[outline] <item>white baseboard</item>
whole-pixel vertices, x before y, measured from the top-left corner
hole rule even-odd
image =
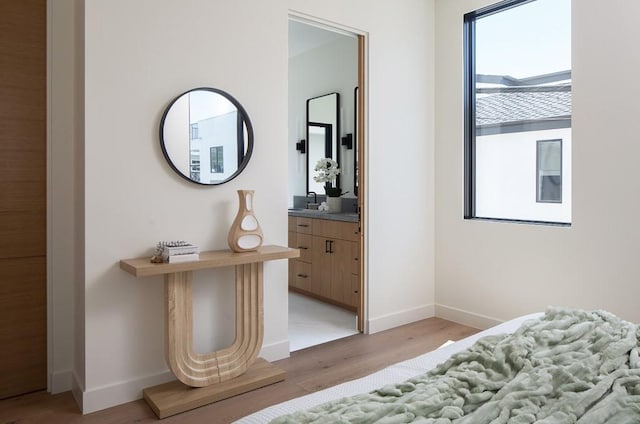
[[[84,388],[74,371],[72,374],[72,386],[71,388],[72,394],[81,412],[83,409],[82,396]]]
[[[87,414],[125,403],[137,400],[142,398],[142,389],[175,380],[175,376],[168,370],[165,372],[140,378],[112,384],[105,386],[83,391],[76,378],[73,378],[72,390],[78,404],[83,414]],[[273,361],[289,357],[289,341],[283,341],[263,346],[260,352],[259,356],[269,361]]]
[[[51,394],[56,394],[72,390],[73,374],[71,370],[65,370],[67,371],[55,372],[50,373],[50,386],[48,389]]]
[[[428,318],[435,316],[434,305],[427,305],[410,309],[371,319],[367,321],[368,334],[372,334]]]
[[[281,341],[267,345],[263,345],[261,350],[258,356],[270,362],[282,359],[288,358],[290,355],[290,344],[288,340],[283,340],[285,341]]]
[[[82,413],[86,414],[94,412],[114,406],[137,400],[142,398],[142,389],[175,380],[175,376],[169,370],[161,373],[136,379],[112,384],[105,386],[87,390],[81,393],[81,402],[78,402],[81,407]]]
[[[496,318],[490,317],[483,315],[440,304],[435,304],[435,316],[441,318],[461,324],[483,330],[502,323],[503,321]]]

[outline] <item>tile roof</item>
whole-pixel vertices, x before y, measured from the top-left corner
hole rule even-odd
[[[519,87],[503,87],[492,89],[478,89],[478,94],[476,100],[476,125],[481,126],[537,120],[550,120],[571,117],[571,85],[559,85],[555,86]]]

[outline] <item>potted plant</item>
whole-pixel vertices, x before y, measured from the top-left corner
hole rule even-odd
[[[313,178],[315,182],[321,183],[325,183],[325,192],[327,196],[327,203],[330,212],[340,212],[341,208],[341,202],[339,198],[342,194],[342,190],[338,187],[334,187],[333,184],[340,172],[340,170],[337,162],[330,158],[322,158],[317,161],[314,169],[317,173]]]

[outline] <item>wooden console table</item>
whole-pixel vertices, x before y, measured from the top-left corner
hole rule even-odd
[[[299,256],[299,250],[272,245],[260,247],[257,251],[237,253],[228,250],[201,252],[199,261],[176,263],[151,263],[148,258],[139,258],[120,261],[120,268],[137,277],[164,275],[165,297],[165,357],[169,367],[178,380],[145,389],[143,393],[145,399],[159,418],[163,418],[268,385],[285,379],[285,372],[261,358],[255,361],[263,342],[263,262],[271,260],[294,258]],[[193,352],[192,271],[222,267],[235,266],[236,307],[235,340],[229,347],[205,354]]]

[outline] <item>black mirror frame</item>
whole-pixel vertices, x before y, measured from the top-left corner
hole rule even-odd
[[[335,150],[336,155],[335,159],[339,166],[341,162],[340,145],[339,137],[341,133],[340,110],[340,94],[337,92],[333,92],[311,98],[306,100],[306,120],[305,131],[307,142],[310,140],[309,127],[312,126],[331,127],[331,124],[316,122],[309,119],[309,101],[336,94],[336,128],[331,128],[331,139],[325,141],[325,157],[332,157]],[[314,164],[311,163],[311,158],[307,152],[306,187],[308,193],[310,190],[309,183],[310,177]],[[336,178],[336,187],[340,189],[340,174]],[[333,135],[333,131],[335,131],[335,138]]]
[[[232,96],[228,93],[219,89],[208,87],[198,87],[186,91],[180,94],[173,99],[164,110],[160,123],[159,130],[159,140],[163,155],[171,168],[175,172],[184,179],[192,183],[205,186],[214,186],[223,184],[232,180],[240,174],[246,167],[252,155],[254,142],[254,137],[252,125],[248,114],[241,104]],[[185,175],[175,166],[168,153],[165,147],[164,130],[165,121],[172,106],[183,96],[194,91],[209,91],[221,95],[231,102],[236,108],[238,112],[238,135],[245,131],[243,125],[246,126],[247,136],[247,150],[243,153],[240,148],[238,151],[238,169],[229,177],[219,182],[211,183],[205,183],[194,180]]]

